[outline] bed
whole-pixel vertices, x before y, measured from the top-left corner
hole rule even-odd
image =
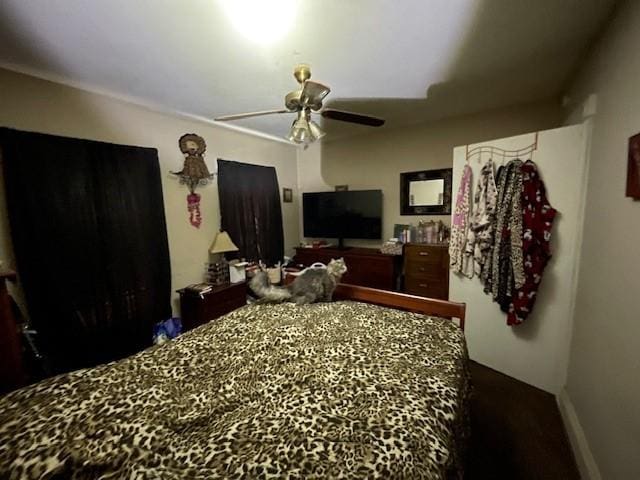
[[[151,348],[120,361],[55,377],[9,394],[0,399],[0,478],[147,479],[278,478],[454,478],[462,476],[462,459],[467,433],[469,383],[466,346],[461,328],[443,317],[457,317],[464,327],[464,305],[339,284],[335,302],[298,306],[292,304],[247,306],[189,332],[169,343]]]

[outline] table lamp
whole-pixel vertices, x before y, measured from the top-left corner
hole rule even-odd
[[[227,232],[221,230],[216,235],[209,249],[209,253],[220,257],[209,264],[208,271],[208,281],[216,285],[221,285],[229,282],[229,266],[227,261],[224,256],[224,253],[238,251],[238,247],[233,242]]]

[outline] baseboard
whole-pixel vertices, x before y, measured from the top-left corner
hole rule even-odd
[[[564,388],[556,398],[559,408],[574,454],[581,476],[582,480],[603,480],[590,448],[586,437],[575,410],[566,390]]]

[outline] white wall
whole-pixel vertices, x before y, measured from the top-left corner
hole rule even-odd
[[[276,167],[279,185],[294,189],[294,203],[282,203],[286,254],[290,254],[299,240],[296,149],[289,145],[221,128],[205,122],[158,112],[126,102],[0,69],[0,126],[32,131],[125,144],[158,148],[171,261],[172,290],[203,280],[204,264],[208,259],[208,248],[219,226],[219,209],[216,183],[197,189],[201,197],[202,225],[198,230],[189,224],[186,203],[187,189],[168,173],[181,168],[183,157],[177,143],[181,134],[193,132],[202,135],[207,143],[206,161],[211,171],[215,171],[217,158]],[[14,265],[4,194],[4,182],[0,180],[0,259],[10,266]],[[174,311],[177,306],[174,293]]]
[[[333,190],[335,185],[348,184],[351,190],[383,189],[383,240],[392,236],[394,223],[412,223],[416,226],[419,220],[441,220],[448,224],[450,216],[409,216],[400,214],[400,173],[421,170],[448,168],[452,167],[451,152],[455,146],[561,126],[561,111],[558,100],[550,99],[543,102],[514,106],[393,129],[372,129],[371,133],[355,137],[323,142],[320,148],[300,152],[299,169],[308,161],[320,161],[320,177],[327,190]],[[382,241],[362,240],[348,240],[349,245],[368,246],[379,246]],[[303,171],[299,170],[302,178]]]
[[[623,480],[640,478],[640,315],[639,311],[640,277],[640,202],[625,197],[628,138],[640,131],[640,1],[628,1],[621,4],[611,23],[577,77],[568,94],[575,106],[575,113],[569,118],[580,118],[582,100],[590,94],[597,95],[597,110],[593,123],[583,248],[582,252],[566,393],[575,409],[576,418],[583,431],[585,441],[576,445],[588,445],[595,461],[590,463],[588,448],[584,450],[583,477]]]
[[[552,234],[552,258],[546,268],[533,312],[521,325],[511,327],[506,324],[506,316],[484,291],[478,278],[469,279],[450,273],[450,299],[467,303],[466,335],[471,359],[554,394],[559,393],[565,382],[575,291],[575,280],[583,210],[586,132],[582,125],[539,132],[538,147],[532,156],[546,185],[549,202],[559,212],[554,222]],[[470,145],[469,149],[482,145],[490,145],[509,150],[524,148],[534,142],[534,133]],[[453,191],[455,197],[466,160],[466,146],[454,148],[454,170]],[[483,163],[489,158],[485,155],[480,163],[477,156],[470,163],[474,174],[473,189]],[[503,160],[494,156],[494,161],[499,165]]]

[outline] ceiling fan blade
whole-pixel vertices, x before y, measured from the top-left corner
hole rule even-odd
[[[375,127],[379,127],[385,124],[385,120],[380,118],[356,113],[331,109],[324,109],[321,113],[324,118],[365,125]]]
[[[322,101],[331,91],[329,87],[320,83],[307,80],[304,84],[301,96],[302,102],[314,110],[320,109],[322,105]]]
[[[228,121],[235,120],[252,117],[267,115],[274,114],[289,113],[292,111],[285,109],[280,109],[276,110],[271,110],[261,111],[246,113],[229,115],[217,117],[213,120],[218,121]]]

